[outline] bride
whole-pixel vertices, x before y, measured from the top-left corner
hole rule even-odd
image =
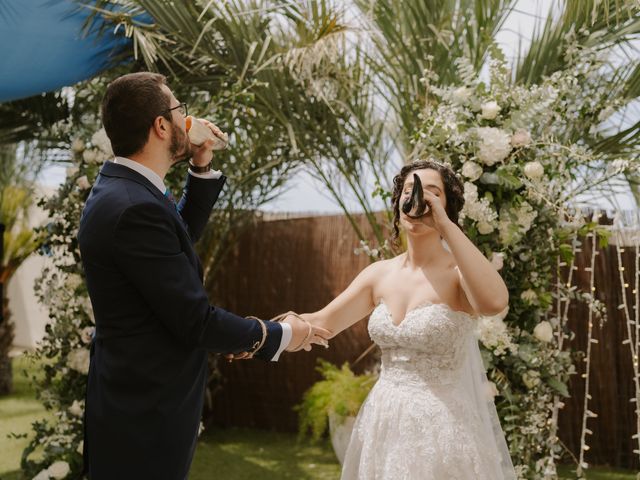
[[[327,329],[336,335],[370,313],[369,334],[382,350],[381,376],[360,410],[346,454],[341,479],[346,480],[428,480],[462,479],[467,480],[495,480],[516,478],[487,381],[474,331],[477,315],[497,315],[508,307],[508,291],[501,277],[492,265],[466,236],[458,225],[458,215],[464,203],[463,186],[449,167],[430,161],[418,161],[403,167],[395,178],[392,199],[394,215],[394,239],[398,238],[400,225],[406,232],[407,252],[391,259],[377,262],[364,269],[342,294],[320,311],[301,315],[309,322]]]

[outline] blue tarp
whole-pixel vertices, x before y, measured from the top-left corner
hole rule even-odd
[[[50,91],[90,78],[107,67],[112,56],[130,41],[121,36],[115,36],[108,32],[101,36],[96,31],[85,37],[82,33],[82,27],[86,19],[91,13],[89,9],[78,9],[79,3],[72,0],[0,0],[0,102],[23,98]]]

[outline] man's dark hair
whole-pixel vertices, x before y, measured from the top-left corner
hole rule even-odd
[[[160,74],[148,72],[139,72],[125,75],[118,78],[109,84],[102,102],[102,119],[107,136],[110,140],[113,152],[117,156],[129,156],[139,152],[148,141],[149,131],[155,120],[159,116],[163,116],[171,122],[169,96],[161,89],[162,85],[167,85],[166,77]]]

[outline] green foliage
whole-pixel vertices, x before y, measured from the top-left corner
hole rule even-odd
[[[346,362],[341,368],[319,358],[317,370],[321,375],[323,379],[317,382],[305,393],[301,404],[296,407],[299,413],[299,432],[301,436],[309,433],[314,441],[319,440],[326,432],[328,425],[328,419],[330,415],[335,415],[338,421],[350,416],[356,416],[361,406],[376,380],[378,376],[371,374],[355,375]]]

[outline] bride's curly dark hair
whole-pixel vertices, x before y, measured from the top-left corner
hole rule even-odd
[[[394,185],[392,195],[393,217],[393,233],[392,237],[394,241],[398,239],[399,235],[400,207],[400,199],[405,181],[408,175],[417,170],[428,169],[432,169],[440,173],[445,188],[446,206],[445,210],[449,219],[458,225],[459,213],[462,209],[464,205],[464,187],[462,182],[454,171],[448,166],[429,160],[418,160],[402,167],[400,173],[394,177],[393,181]]]

